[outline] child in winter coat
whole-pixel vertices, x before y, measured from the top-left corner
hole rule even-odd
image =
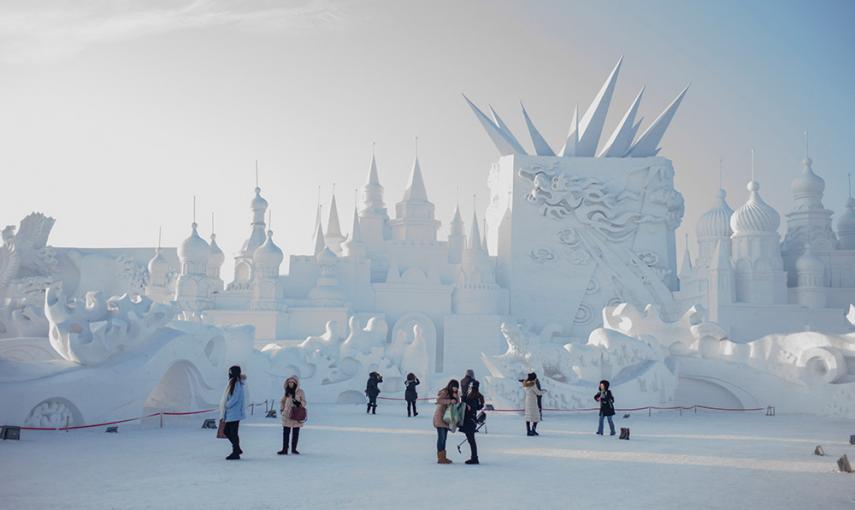
[[[297,449],[300,429],[304,426],[305,420],[299,420],[292,418],[292,408],[299,407],[305,408],[307,403],[304,391],[299,386],[299,381],[296,375],[288,378],[284,384],[284,394],[280,402],[280,415],[283,426],[283,445],[281,450],[276,453],[280,455],[288,455],[289,435],[290,437],[291,454],[297,455],[300,453]]]
[[[419,379],[412,373],[408,373],[406,381],[405,399],[407,403],[407,409],[408,417],[410,417],[412,411],[412,416],[418,416],[416,409],[416,403],[418,396],[416,388],[420,383]]]
[[[599,391],[594,397],[595,401],[599,402],[600,406],[599,417],[599,424],[597,432],[598,435],[603,435],[604,418],[607,418],[610,428],[610,435],[615,436],[615,429],[612,416],[615,416],[614,399],[612,393],[609,389],[610,384],[608,380],[601,380],[599,386]]]
[[[538,388],[537,375],[533,372],[528,374],[527,378],[521,382],[525,393],[524,402],[524,411],[526,423],[527,436],[538,436],[536,429],[537,425],[540,420],[540,411],[538,407],[537,397],[543,395],[543,391]]]
[[[376,401],[380,393],[379,384],[383,382],[382,376],[377,372],[370,372],[366,387],[365,393],[369,400],[368,403],[366,413],[376,414],[377,405]]]
[[[221,411],[221,419],[224,423],[224,433],[231,443],[232,448],[232,452],[225,460],[239,460],[240,456],[243,452],[240,447],[240,442],[238,433],[240,420],[245,419],[245,392],[244,383],[246,376],[242,374],[240,366],[235,365],[230,367],[229,372],[229,379],[220,405]]]

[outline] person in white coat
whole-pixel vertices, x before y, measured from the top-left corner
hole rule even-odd
[[[283,427],[283,445],[281,450],[276,453],[280,455],[286,455],[289,453],[288,449],[290,436],[291,453],[295,455],[299,454],[297,448],[300,430],[303,426],[305,422],[305,416],[301,419],[296,419],[292,411],[295,408],[301,408],[305,411],[307,403],[304,391],[299,386],[299,381],[296,375],[288,378],[284,384],[284,394],[280,402],[280,414]]]
[[[537,425],[540,420],[540,413],[537,397],[543,395],[543,390],[538,388],[537,375],[533,372],[528,374],[527,378],[521,381],[525,393],[524,398],[524,411],[526,423],[527,436],[538,436],[536,429]]]

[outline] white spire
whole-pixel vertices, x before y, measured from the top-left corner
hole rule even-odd
[[[655,156],[660,149],[659,145],[665,133],[690,85],[687,85],[669,105],[654,121],[640,137],[627,154],[632,157],[644,157]]]
[[[502,131],[506,138],[511,144],[516,153],[521,154],[526,154],[525,150],[498,114],[492,107],[491,105],[488,105],[489,108],[493,117],[494,122]]]
[[[687,233],[684,236],[684,251],[682,263],[679,276],[682,278],[686,278],[690,276],[693,272],[693,268],[689,246],[689,237]]]
[[[579,142],[579,129],[578,104],[574,109],[574,110],[569,133],[564,145],[560,153],[560,157],[569,157],[577,155],[577,146]]]
[[[322,227],[320,223],[318,223],[316,229],[314,236],[314,255],[317,256],[326,248],[326,244]]]
[[[330,207],[328,222],[326,233],[326,237],[331,240],[340,239],[345,239],[341,231],[336,199],[335,195],[333,190]]]
[[[555,156],[554,152],[547,142],[538,130],[530,118],[521,100],[520,104],[524,117],[536,154],[543,156]]]
[[[597,148],[616,83],[623,56],[620,58],[591,104],[579,123],[579,135],[575,155],[583,157],[594,157]]]
[[[638,128],[635,119],[644,90],[643,86],[613,133],[598,156],[601,157],[624,157],[629,150]]]
[[[416,156],[413,165],[406,190],[404,194],[404,201],[412,201],[427,202],[428,199],[419,162],[418,156]]]

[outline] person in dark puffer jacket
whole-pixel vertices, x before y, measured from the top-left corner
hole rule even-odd
[[[419,379],[412,373],[407,374],[406,382],[405,399],[407,403],[407,411],[408,417],[413,416],[418,416],[418,413],[416,409],[416,403],[418,396],[416,388],[420,383]]]
[[[475,438],[475,434],[477,427],[477,417],[479,412],[484,406],[484,398],[479,389],[480,383],[476,380],[472,380],[468,387],[468,393],[463,396],[462,402],[466,404],[463,423],[460,429],[465,435],[467,441],[470,447],[470,459],[464,462],[466,464],[479,464],[478,452]]]
[[[383,382],[382,376],[377,372],[370,372],[366,387],[365,393],[369,400],[367,406],[366,413],[376,414],[377,406],[377,398],[381,392],[378,385]]]
[[[594,397],[595,401],[599,402],[600,406],[599,417],[599,424],[597,432],[598,435],[603,435],[604,419],[608,419],[610,430],[610,435],[615,436],[615,429],[612,417],[615,415],[614,400],[612,393],[609,389],[610,384],[608,380],[601,380],[599,386],[599,392]]]

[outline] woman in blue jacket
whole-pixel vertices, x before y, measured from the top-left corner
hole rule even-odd
[[[241,373],[241,368],[236,365],[229,368],[229,380],[226,388],[221,406],[222,410],[221,418],[224,422],[224,433],[229,440],[232,446],[232,452],[225,460],[239,460],[240,456],[243,452],[240,448],[238,432],[240,420],[245,419],[245,375]]]

